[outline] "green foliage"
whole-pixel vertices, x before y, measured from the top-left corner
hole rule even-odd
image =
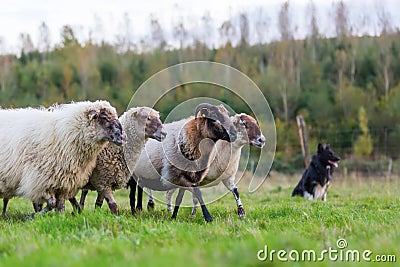
[[[387,129],[386,134],[382,131],[370,131],[368,138],[360,136],[362,142],[356,146],[366,148],[362,143],[372,142],[377,149],[368,153],[388,155],[395,158],[399,156],[395,149],[389,151],[386,146],[400,144],[397,124],[400,120],[400,79],[398,74],[400,70],[400,32],[392,33],[387,39],[380,37],[359,37],[349,36],[345,39],[315,37],[315,40],[296,40],[276,41],[266,44],[234,46],[229,42],[218,48],[211,49],[198,39],[190,46],[179,49],[158,45],[153,49],[131,50],[120,53],[117,46],[106,43],[96,44],[90,42],[83,44],[79,43],[71,27],[65,26],[62,30],[61,42],[54,50],[22,52],[19,57],[8,55],[0,55],[0,106],[4,108],[44,105],[48,106],[56,102],[60,103],[72,101],[106,99],[122,114],[134,93],[144,81],[159,71],[172,65],[191,60],[207,60],[225,63],[245,73],[259,86],[269,103],[275,118],[279,120],[277,157],[280,163],[276,164],[282,170],[297,169],[303,166],[300,159],[301,151],[295,118],[299,113],[304,116],[311,143],[322,141],[344,150],[342,157],[352,154],[356,139],[353,131],[357,131],[359,123],[357,117],[360,107],[364,107],[368,117],[369,128]],[[234,95],[209,85],[202,84],[176,88],[159,101],[156,107],[163,117],[181,101],[200,96],[211,96],[225,102],[238,112],[249,112],[249,107]],[[383,60],[388,58],[389,85],[388,93],[383,87]],[[318,133],[322,131],[349,131],[345,133],[330,135],[326,138]],[[383,57],[382,51],[388,51],[389,57]]]
[[[371,137],[369,133],[368,124],[368,118],[365,110],[364,107],[360,107],[358,117],[359,122],[359,126],[361,130],[361,135],[359,135],[355,143],[354,144],[354,151],[356,155],[361,156],[367,156],[371,155],[373,149],[373,145]]]

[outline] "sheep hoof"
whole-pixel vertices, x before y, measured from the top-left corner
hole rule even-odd
[[[239,218],[245,218],[246,216],[246,214],[244,209],[241,205],[239,208],[238,206],[238,214]]]
[[[206,216],[205,219],[206,222],[209,223],[213,221],[213,218],[210,216]]]
[[[136,211],[140,214],[142,211],[142,207],[136,207]]]
[[[32,213],[32,214],[25,216],[25,220],[31,220],[35,219],[35,213]]]
[[[81,214],[83,209],[82,208],[80,205],[79,207],[75,207],[71,213],[71,214],[75,216],[75,215],[80,214]]]
[[[192,209],[191,215],[193,218],[196,214],[196,209]]]
[[[117,204],[115,203],[109,203],[109,208],[112,213],[116,216],[118,216],[118,211]]]
[[[76,216],[77,216],[77,215],[82,213],[82,209],[81,208],[78,208],[74,209],[71,213],[71,215]]]
[[[141,217],[142,213],[139,209],[139,211],[137,210],[136,210],[133,216],[136,218],[137,218]]]
[[[173,213],[173,210],[171,205],[167,205],[167,208],[168,212]]]
[[[147,208],[149,212],[150,211],[154,210],[155,206],[155,203],[153,201],[149,201],[147,204]]]

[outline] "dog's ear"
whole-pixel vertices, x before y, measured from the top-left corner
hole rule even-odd
[[[330,150],[330,144],[326,144],[325,149],[326,150]]]
[[[318,145],[318,149],[317,150],[318,154],[322,153],[324,149],[322,144],[320,142]]]

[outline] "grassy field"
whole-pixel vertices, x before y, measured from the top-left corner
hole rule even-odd
[[[298,250],[301,256],[303,250],[315,250],[318,258],[324,249],[337,249],[337,240],[344,237],[348,246],[341,251],[352,250],[372,250],[370,257],[373,261],[377,255],[396,255],[398,262],[400,255],[400,219],[399,178],[388,179],[383,178],[337,177],[330,189],[327,202],[307,201],[300,198],[291,199],[290,194],[300,175],[286,176],[273,174],[258,191],[252,194],[245,192],[246,186],[240,185],[241,197],[247,213],[247,219],[239,219],[236,213],[236,206],[232,194],[208,206],[215,222],[209,224],[205,223],[200,211],[194,218],[190,217],[190,209],[180,209],[177,221],[172,221],[163,204],[157,203],[156,209],[152,212],[144,211],[137,219],[130,216],[127,191],[116,192],[116,198],[122,214],[117,218],[110,213],[106,204],[99,210],[93,210],[95,194],[90,192],[84,213],[76,216],[70,214],[70,204],[65,214],[51,213],[31,221],[24,221],[25,215],[33,211],[30,203],[22,199],[12,199],[9,204],[8,215],[0,218],[0,266],[197,266],[310,266],[309,262],[291,262],[288,255],[289,262],[278,261],[276,253],[273,260],[259,261],[256,253],[267,245],[269,250],[283,250],[295,257],[291,250]],[[332,261],[325,253],[325,261],[315,263],[319,266],[333,266],[339,263]],[[340,266],[367,265],[361,258],[361,262],[341,262]],[[384,266],[397,266],[398,263],[388,263]]]

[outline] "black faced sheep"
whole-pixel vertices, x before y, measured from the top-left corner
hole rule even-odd
[[[134,173],[138,178],[139,184],[146,187],[157,190],[168,190],[173,188],[180,187],[180,192],[177,198],[173,217],[175,219],[185,190],[190,190],[200,201],[204,217],[206,221],[213,221],[205,205],[200,192],[197,187],[202,181],[209,168],[210,162],[213,159],[215,144],[218,140],[234,141],[236,138],[236,130],[229,117],[228,112],[222,105],[216,106],[204,103],[197,106],[194,117],[165,125],[168,134],[166,140],[161,144],[155,144],[149,140],[144,149],[134,169]],[[154,160],[156,161],[155,168],[151,167]],[[133,185],[130,190],[135,190]],[[162,174],[160,179],[158,172]]]
[[[111,141],[118,145],[122,145],[125,138],[115,109],[106,101],[91,102],[87,101],[61,105],[49,112],[43,109],[14,109],[0,110],[0,148],[0,197],[7,200],[16,195],[25,197],[35,203],[47,202],[47,207],[40,213],[44,213],[56,207],[58,211],[63,211],[65,199],[73,198],[78,190],[88,182],[89,176],[95,166],[96,158],[102,149]],[[7,207],[3,207],[4,212]]]
[[[208,172],[199,186],[213,186],[217,185],[222,181],[225,186],[232,192],[235,198],[238,209],[238,214],[240,218],[245,217],[245,212],[240,199],[238,190],[235,184],[235,177],[238,170],[241,152],[244,145],[249,144],[253,146],[262,148],[265,143],[265,138],[260,129],[256,120],[252,117],[243,113],[231,117],[237,131],[237,139],[231,143],[223,140],[219,140],[216,145],[217,154],[208,171]],[[170,212],[172,212],[172,195],[176,189],[167,191],[167,207]],[[193,206],[192,215],[196,213],[197,198],[193,197]]]
[[[131,171],[135,165],[138,158],[148,138],[153,138],[158,141],[160,141],[165,138],[165,131],[159,117],[159,113],[153,109],[146,107],[133,108],[124,113],[120,118],[122,126],[127,135],[127,143],[122,147],[115,146],[114,144],[109,144],[99,155],[97,159],[96,165],[89,179],[89,183],[85,186],[81,196],[80,205],[83,207],[88,189],[98,191],[98,196],[96,202],[96,207],[101,207],[104,199],[105,198],[112,213],[118,216],[118,209],[112,191],[117,189],[126,188],[129,180]]]

